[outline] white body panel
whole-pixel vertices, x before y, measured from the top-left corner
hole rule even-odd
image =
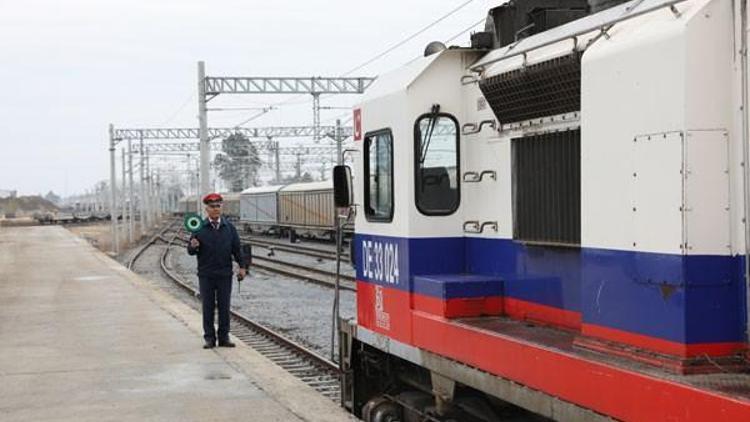
[[[731,3],[718,0],[712,2],[695,0],[680,4],[681,18],[676,18],[667,8],[617,25],[610,32],[610,38],[602,38],[585,51],[582,61],[582,135],[581,140],[582,246],[587,247],[648,252],[702,254],[727,254],[731,229],[727,196],[730,188],[727,138],[736,125],[731,112],[733,82],[731,33],[720,27],[731,24]],[[687,167],[700,168],[707,172],[683,179],[682,171]],[[721,205],[707,210],[696,205],[719,199]],[[739,184],[741,193],[741,169],[734,164],[735,178],[731,183]],[[735,212],[735,231],[742,230],[740,213]],[[703,133],[711,129],[722,136],[713,136]],[[684,141],[685,135],[702,141]],[[701,155],[712,161],[703,163]],[[741,197],[731,203],[741,204]],[[696,235],[688,238],[688,231]]]
[[[369,222],[361,209],[357,214],[356,221],[357,232],[387,236],[408,237],[446,237],[463,235],[462,227],[464,219],[462,204],[454,214],[446,216],[424,216],[415,205],[414,170],[414,124],[419,116],[429,112],[433,104],[440,104],[440,112],[452,114],[461,124],[464,120],[464,110],[461,80],[467,66],[478,57],[477,52],[447,50],[428,57],[417,59],[404,68],[379,77],[360,106],[362,110],[363,134],[386,128],[390,129],[393,135],[394,157],[394,212],[393,221],[389,223]],[[362,156],[361,152],[355,163],[357,169],[354,174],[355,179],[363,177]],[[361,183],[355,183],[355,197],[359,202],[364,196]],[[360,152],[363,143],[357,142]]]

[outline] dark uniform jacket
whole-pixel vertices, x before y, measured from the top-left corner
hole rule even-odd
[[[214,229],[209,219],[205,219],[201,228],[190,237],[199,239],[200,244],[197,248],[193,248],[188,244],[187,251],[189,255],[197,255],[199,277],[232,277],[232,257],[242,267],[246,266],[246,257],[242,256],[239,236],[235,227],[224,218],[220,218],[219,229]]]

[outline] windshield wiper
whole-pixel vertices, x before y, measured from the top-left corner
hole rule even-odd
[[[419,163],[423,164],[426,158],[427,151],[428,151],[431,140],[437,121],[440,108],[440,104],[434,104],[431,109],[430,115],[430,119],[428,123],[426,138],[423,139],[423,144],[422,148],[420,152],[420,159]]]

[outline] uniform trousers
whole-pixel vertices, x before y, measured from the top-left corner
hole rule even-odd
[[[223,342],[229,340],[230,320],[230,301],[232,286],[232,275],[224,276],[199,277],[199,289],[202,302],[202,307],[204,339],[209,342],[215,342],[217,338],[214,326],[214,310],[218,306],[218,341]]]

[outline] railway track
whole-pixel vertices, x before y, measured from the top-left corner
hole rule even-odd
[[[253,262],[251,268],[260,269],[270,272],[283,275],[290,277],[299,279],[326,287],[335,287],[335,273],[327,270],[312,267],[308,265],[301,264],[261,255],[253,254],[252,257]],[[345,274],[340,274],[340,288],[345,290],[356,291],[356,286],[355,277]],[[186,245],[186,241],[182,238],[177,236],[176,240]],[[162,241],[168,242],[162,235]],[[247,242],[247,237],[242,239]]]
[[[254,254],[252,268],[258,268],[275,273],[284,275],[300,279],[327,287],[335,287],[335,273],[301,264],[260,256]],[[340,288],[345,290],[356,291],[355,277],[341,273],[340,278]]]
[[[236,311],[230,311],[233,325],[232,333],[243,342],[326,397],[336,401],[340,400],[339,368],[337,364],[329,360],[299,343],[285,337],[281,334],[252,320]],[[139,257],[150,247],[161,241],[167,243],[160,258],[161,271],[172,281],[167,291],[184,302],[200,312],[199,293],[195,288],[180,277],[169,265],[169,256],[172,246],[176,240],[180,239],[178,233],[174,233],[171,237],[166,234],[173,225],[169,225],[137,250],[128,263],[128,268],[132,269]]]
[[[241,236],[243,242],[269,249],[319,258],[324,259],[335,260],[336,256],[335,249],[314,247],[309,245],[291,244],[271,241],[266,239],[260,239],[256,237]],[[341,256],[343,260],[349,260],[349,253],[342,251]]]

